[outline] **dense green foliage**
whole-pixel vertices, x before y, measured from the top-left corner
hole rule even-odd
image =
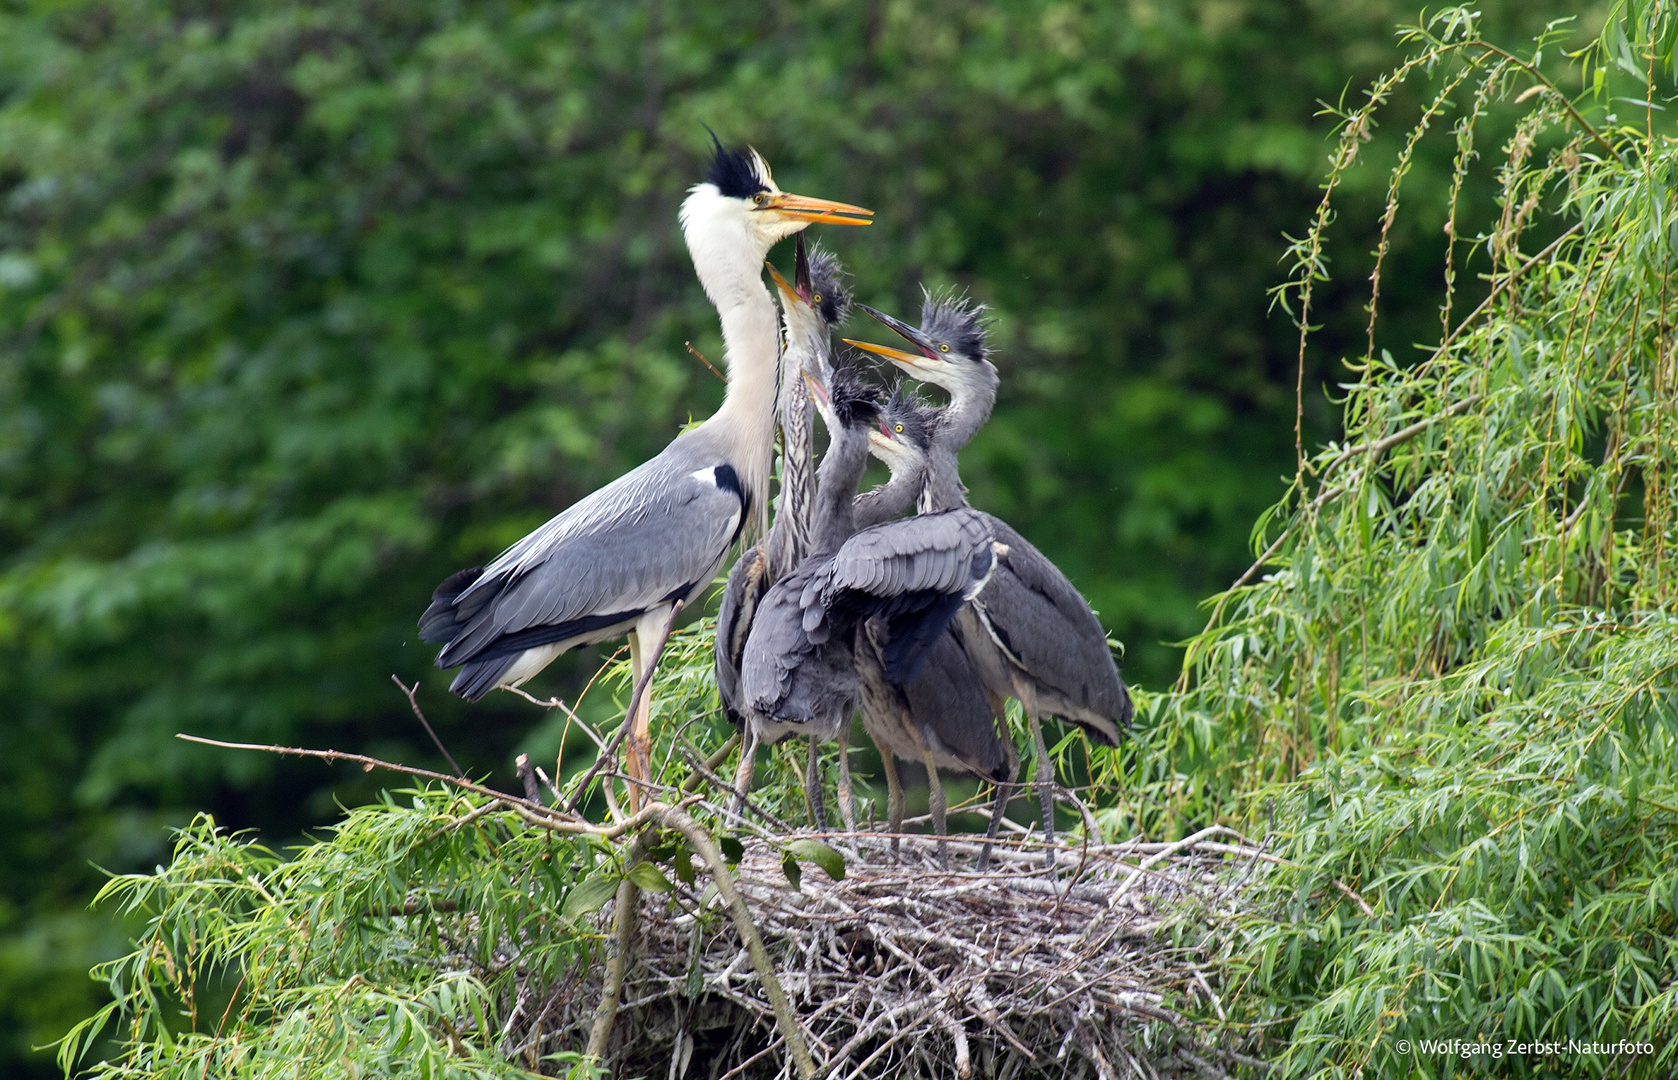
[[[1461,171],[1485,170],[1501,188],[1493,213],[1454,217],[1459,280],[1478,272],[1494,286],[1484,303],[1446,302],[1434,348],[1398,362],[1374,339],[1346,360],[1345,437],[1314,454],[1291,491],[1254,532],[1264,574],[1220,598],[1211,627],[1191,643],[1184,692],[1157,698],[1147,743],[1152,807],[1200,800],[1280,833],[1299,870],[1283,873],[1273,918],[1255,919],[1227,948],[1247,1021],[1278,1022],[1289,1075],[1609,1075],[1670,1076],[1678,1059],[1678,713],[1678,310],[1675,142],[1660,111],[1674,100],[1676,21],[1668,4],[1632,7],[1582,61],[1598,91],[1572,103],[1516,60],[1480,42],[1472,17],[1448,11],[1415,36],[1416,58],[1347,113],[1318,225],[1296,245],[1297,271],[1280,295],[1301,320],[1323,273],[1312,254],[1331,218],[1335,181],[1352,168],[1374,123],[1448,126]],[[1639,1057],[1563,1052],[1470,1060],[1421,1052],[1421,1039],[1500,1043],[1639,1042],[1654,1050]],[[1478,126],[1481,104],[1502,98],[1526,102],[1514,135],[1496,146]],[[1428,73],[1438,97],[1417,116],[1391,103],[1392,87]],[[1392,171],[1392,204],[1401,218],[1410,194],[1402,166]]]
[[[685,264],[673,211],[703,160],[702,121],[765,150],[785,187],[875,207],[879,226],[833,237],[867,302],[912,311],[918,282],[962,284],[994,306],[1005,381],[998,413],[965,460],[976,503],[1007,516],[1068,570],[1128,649],[1128,675],[1161,690],[1177,672],[1169,642],[1199,629],[1198,599],[1227,585],[1250,560],[1246,532],[1294,471],[1294,332],[1265,306],[1286,242],[1311,217],[1329,124],[1316,108],[1397,61],[1390,30],[1413,12],[1402,3],[875,5],[423,4],[194,6],[140,1],[8,7],[0,17],[0,806],[0,1068],[15,1069],[97,1002],[84,969],[121,948],[118,928],[80,910],[105,868],[133,870],[164,858],[164,829],[200,807],[283,840],[374,797],[376,778],[193,748],[169,738],[177,730],[430,758],[388,674],[426,680],[421,700],[469,769],[504,771],[517,745],[553,756],[560,726],[509,695],[470,710],[448,702],[411,631],[431,585],[653,451],[720,392],[680,343],[717,355],[715,322]],[[1415,565],[1376,543],[1418,479],[1382,475],[1378,498],[1359,480],[1372,549],[1329,547],[1310,607],[1270,623],[1286,574],[1239,596],[1209,657],[1254,680],[1262,656],[1280,686],[1198,680],[1186,721],[1171,703],[1152,710],[1141,781],[1118,790],[1112,818],[1156,829],[1257,808],[1251,792],[1386,731],[1368,681],[1413,673],[1400,629],[1380,630],[1369,668],[1346,669],[1347,604]],[[1416,150],[1387,253],[1369,394],[1355,397],[1350,430],[1377,432],[1442,400],[1389,384],[1435,327],[1455,112]],[[1363,356],[1360,275],[1376,239],[1402,126],[1368,128],[1359,168],[1343,171],[1311,320],[1324,325],[1303,373],[1305,445],[1336,432],[1336,409],[1317,391],[1340,355]],[[1512,607],[1481,596],[1437,646],[1452,666],[1479,659]],[[1496,217],[1500,180],[1480,169],[1463,182],[1459,220]],[[1472,549],[1529,553],[1486,495]],[[1514,4],[1481,31],[1509,45],[1537,32],[1545,13]],[[1482,151],[1509,138],[1522,107],[1491,101],[1476,130]],[[573,694],[597,657],[558,664],[547,685]],[[1484,293],[1458,246],[1460,313]],[[1416,115],[1430,92],[1405,82],[1392,100]],[[1312,513],[1338,530],[1355,522],[1329,499]],[[1417,557],[1445,582],[1454,563],[1429,550]],[[1487,489],[1512,507],[1531,495],[1517,484]],[[1269,704],[1326,684],[1286,716]],[[1472,575],[1476,589],[1494,591],[1496,561]],[[584,714],[599,721],[612,707],[597,691]],[[1600,425],[1574,454],[1601,452]],[[1270,522],[1291,522],[1304,488]]]

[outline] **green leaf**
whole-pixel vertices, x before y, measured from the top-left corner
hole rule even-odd
[[[809,839],[797,839],[787,846],[786,850],[789,855],[801,860],[816,863],[833,881],[842,881],[845,877],[845,864],[842,855],[831,846]]]
[[[573,919],[596,912],[616,895],[619,879],[616,875],[598,872],[584,879],[571,889],[562,904],[561,913],[564,917]]]
[[[789,883],[795,891],[801,888],[802,871],[797,860],[789,850],[782,855],[781,868]]]
[[[645,891],[651,893],[666,893],[672,891],[674,886],[652,863],[640,862],[630,869],[627,876],[629,880]]]
[[[693,867],[691,854],[686,847],[678,847],[672,854],[671,863],[676,875],[683,883],[691,886],[695,880],[695,873]]]
[[[718,838],[718,847],[725,860],[731,865],[739,864],[744,855],[744,846],[735,836],[725,835]]]

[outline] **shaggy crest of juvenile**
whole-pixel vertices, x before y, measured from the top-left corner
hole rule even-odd
[[[966,293],[953,290],[932,291],[923,289],[924,298],[920,326],[921,332],[933,341],[948,345],[950,352],[974,361],[990,359],[987,339],[990,323],[987,306],[973,300]]]
[[[837,256],[818,243],[811,246],[808,258],[809,270],[808,286],[810,302],[829,326],[841,326],[848,318],[852,309],[853,295],[849,285],[849,274],[845,272]]]

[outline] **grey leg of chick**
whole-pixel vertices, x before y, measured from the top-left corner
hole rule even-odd
[[[1042,814],[1045,847],[1045,866],[1052,871],[1057,860],[1054,844],[1054,768],[1035,708],[1027,707],[1027,712],[1037,763],[1036,783]]]
[[[854,796],[848,757],[849,724],[839,732],[839,779],[836,798],[844,827],[847,832],[853,834],[857,831]]]
[[[738,817],[744,816],[755,770],[755,759],[759,743],[757,731],[748,723],[741,742],[735,778],[732,812]]]
[[[809,742],[805,782],[806,796],[809,805],[811,825],[820,832],[827,829],[821,781],[818,740],[812,737]]]
[[[902,831],[905,808],[904,793],[891,749],[882,747],[881,754],[888,790],[888,830],[891,837],[890,844],[892,862],[897,862],[900,856],[900,835]]]
[[[924,754],[924,761],[928,776],[929,788],[929,807],[937,840],[937,858],[941,868],[948,869],[947,824],[947,802],[933,754],[929,749]]]

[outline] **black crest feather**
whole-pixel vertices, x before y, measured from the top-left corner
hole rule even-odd
[[[849,277],[837,256],[817,243],[811,247],[808,259],[810,283],[813,295],[822,297],[816,306],[822,319],[830,327],[841,325],[847,320],[852,309],[853,297],[848,281]]]
[[[964,294],[953,292],[925,292],[920,329],[923,334],[935,341],[950,344],[951,351],[971,360],[988,359],[986,307],[973,301]]]
[[[741,151],[731,151],[723,146],[715,134],[711,131],[714,147],[714,157],[705,177],[726,197],[750,199],[757,192],[769,190],[763,177],[759,175],[753,154]]]

